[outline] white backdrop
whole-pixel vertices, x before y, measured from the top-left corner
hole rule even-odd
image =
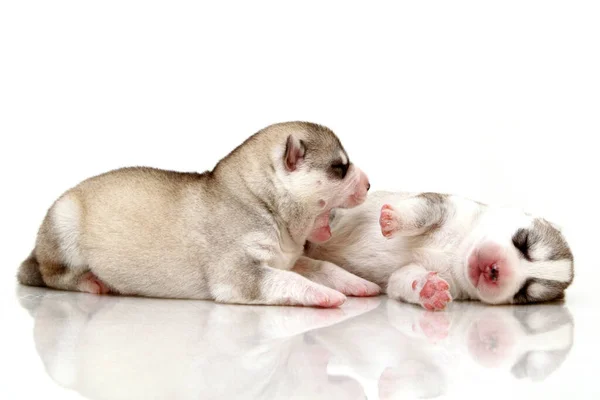
[[[309,120],[327,125],[339,135],[350,156],[369,175],[373,189],[426,190],[457,193],[487,202],[517,205],[546,216],[563,226],[577,256],[576,279],[569,299],[584,310],[596,300],[593,291],[600,276],[596,254],[600,219],[597,207],[599,165],[597,137],[600,128],[600,5],[596,1],[411,2],[343,1],[261,2],[129,1],[8,1],[0,3],[0,115],[1,155],[0,240],[4,265],[0,273],[0,289],[5,296],[14,296],[14,275],[19,262],[28,254],[45,211],[60,193],[89,176],[125,165],[144,165],[179,170],[205,171],[249,135],[271,123],[289,120]],[[3,327],[23,314],[3,305]],[[12,384],[27,386],[23,378],[15,377]]]

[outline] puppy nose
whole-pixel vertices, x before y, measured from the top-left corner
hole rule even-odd
[[[368,192],[371,186],[369,182],[367,182],[367,190]]]

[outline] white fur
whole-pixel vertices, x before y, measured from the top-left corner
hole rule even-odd
[[[279,299],[284,298],[288,299],[290,305],[319,306],[341,305],[346,299],[344,295],[332,289],[311,281],[304,277],[293,272],[264,267],[265,276],[261,283],[261,290],[267,298]]]
[[[573,278],[570,266],[570,262],[566,260],[550,261],[529,262],[525,260],[523,263],[525,264],[528,276],[543,279],[555,280],[561,282],[568,282]]]
[[[550,249],[545,246],[540,245],[536,245],[530,250],[530,254],[533,259],[540,260],[547,259],[551,251],[551,249]]]
[[[289,265],[297,258],[301,252],[301,248],[285,237],[279,242],[274,241],[271,237],[263,232],[255,231],[244,235],[241,239],[241,244],[247,248],[248,254],[257,260],[267,263],[275,268],[285,269],[289,269],[294,265]]]
[[[534,297],[538,297],[542,295],[545,291],[546,290],[543,285],[536,283],[532,283],[528,289],[528,293],[532,296]]]
[[[81,211],[78,203],[70,197],[66,196],[58,200],[54,207],[51,215],[52,221],[52,225],[57,234],[60,248],[63,256],[69,267],[76,268],[85,266],[86,262],[82,255],[79,243],[80,237],[80,222]]]
[[[240,298],[240,293],[235,286],[221,283],[219,284],[215,284],[211,290],[211,292],[214,297],[215,301],[220,302],[226,302],[232,299]]]
[[[572,260],[540,261],[554,252],[538,243],[531,249],[535,262],[527,261],[513,245],[512,238],[519,228],[532,229],[534,218],[517,209],[487,206],[456,196],[449,196],[443,199],[444,215],[443,223],[432,231],[427,227],[414,230],[404,228],[412,226],[418,227],[417,222],[429,205],[426,201],[411,194],[380,192],[370,194],[365,204],[350,210],[339,210],[332,222],[333,237],[329,242],[310,248],[306,256],[337,263],[351,272],[381,285],[390,297],[420,304],[419,295],[412,286],[412,282],[422,282],[430,271],[438,272],[440,277],[449,282],[451,297],[457,299],[474,299],[493,304],[511,303],[515,295],[528,278],[537,278],[569,283],[572,278]],[[502,262],[500,279],[496,285],[481,284],[476,287],[470,282],[468,265],[471,254],[484,255],[494,247]],[[390,239],[381,235],[387,219],[379,224],[379,216],[385,203],[390,205],[392,224],[399,230]],[[542,293],[542,289],[534,287],[532,295]]]
[[[342,268],[332,263],[325,261],[315,260],[305,257],[300,257],[292,270],[313,281],[334,289],[345,295],[354,296],[372,296],[381,293],[381,288],[375,284],[350,273]]]
[[[419,292],[424,285],[426,272],[422,266],[414,264],[410,264],[394,272],[390,278],[387,292],[390,297],[398,299],[402,299],[408,302],[418,304],[419,302]],[[418,283],[413,289],[412,285],[413,281]]]

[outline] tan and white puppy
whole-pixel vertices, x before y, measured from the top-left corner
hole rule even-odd
[[[488,206],[456,196],[428,193],[417,194],[378,192],[370,195],[365,204],[350,210],[334,210],[331,221],[332,239],[322,244],[308,243],[305,256],[334,263],[355,274],[378,284],[393,298],[420,305],[430,310],[442,310],[451,299],[471,299],[493,304],[531,303],[562,298],[573,277],[573,255],[562,234],[549,222],[515,209]]]
[[[367,176],[352,163],[336,135],[326,127],[306,122],[291,122],[272,125],[255,134],[219,162],[213,170],[202,173],[183,173],[147,168],[124,168],[91,178],[64,193],[50,208],[41,226],[32,255],[19,267],[18,280],[24,284],[76,291],[175,298],[210,299],[226,303],[261,304],[280,304],[333,307],[343,304],[346,295],[376,295],[379,291],[378,286],[329,263],[307,261],[301,257],[305,240],[320,242],[330,238],[329,212],[333,207],[349,208],[361,204],[365,199],[369,185]]]

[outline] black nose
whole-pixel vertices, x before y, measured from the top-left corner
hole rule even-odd
[[[367,190],[368,192],[371,186],[369,182],[367,185]]]

